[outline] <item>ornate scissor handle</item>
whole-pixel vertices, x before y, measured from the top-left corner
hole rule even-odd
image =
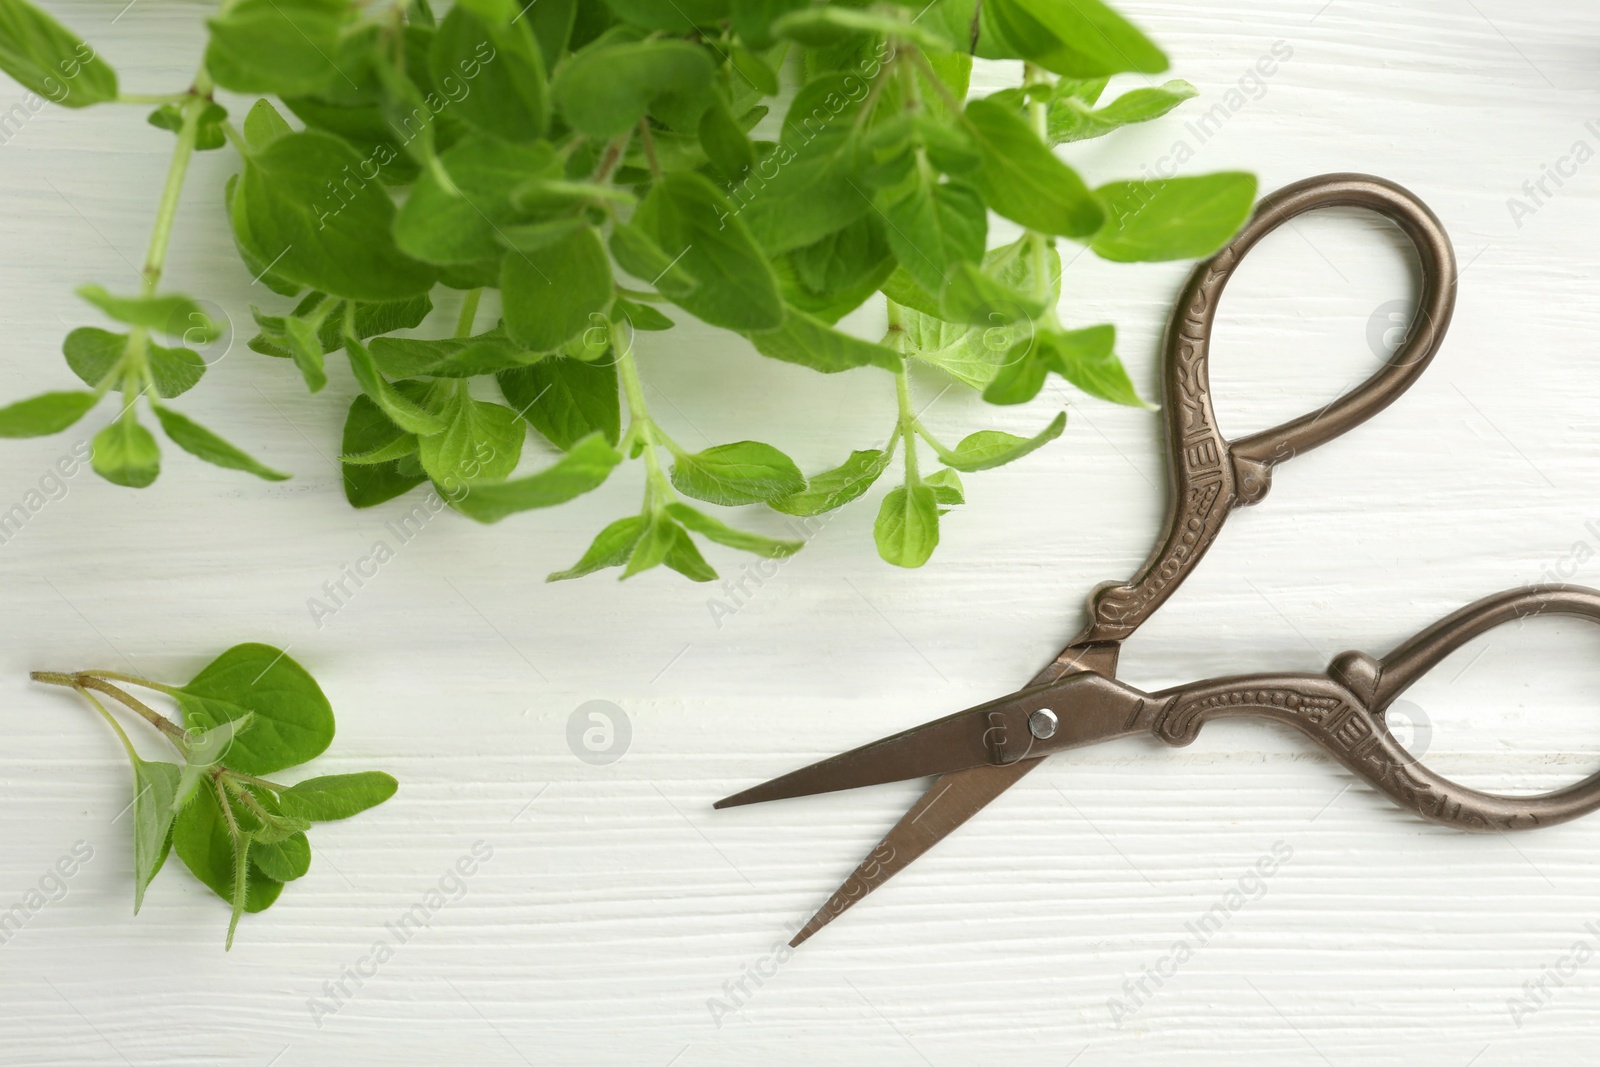
[[[1303,731],[1336,758],[1402,806],[1430,820],[1468,830],[1489,831],[1532,828],[1566,821],[1600,809],[1600,773],[1560,790],[1536,796],[1503,796],[1470,789],[1427,769],[1394,740],[1385,721],[1385,711],[1403,692],[1453,651],[1496,626],[1540,615],[1573,615],[1600,622],[1600,591],[1574,586],[1548,585],[1508,591],[1480,600],[1439,621],[1379,661],[1362,652],[1345,652],[1334,658],[1326,674],[1255,675],[1212,680],[1152,694],[1155,735],[1176,746],[1192,742],[1201,726],[1212,719],[1242,716],[1265,717],[1285,722]]]
[[[1378,177],[1334,173],[1293,183],[1263,199],[1249,222],[1226,247],[1194,271],[1181,294],[1165,335],[1163,388],[1169,459],[1169,511],[1158,547],[1131,582],[1103,585],[1090,596],[1090,625],[1073,645],[1115,642],[1126,638],[1173,592],[1208,549],[1231,509],[1257,502],[1268,492],[1273,466],[1335,438],[1387,407],[1416,380],[1440,346],[1453,311],[1457,271],[1450,240],[1433,212],[1406,189]],[[1398,351],[1371,377],[1329,405],[1274,428],[1229,442],[1217,427],[1208,385],[1209,344],[1221,293],[1247,252],[1275,228],[1308,211],[1335,206],[1355,206],[1373,210],[1395,221],[1416,248],[1424,282],[1415,320]]]

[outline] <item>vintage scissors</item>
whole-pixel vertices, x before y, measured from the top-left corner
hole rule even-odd
[[[1568,788],[1538,796],[1498,796],[1463,787],[1422,767],[1392,736],[1383,717],[1390,704],[1452,651],[1496,626],[1538,614],[1568,614],[1600,621],[1600,592],[1575,586],[1532,586],[1487,597],[1434,624],[1380,660],[1356,650],[1335,656],[1324,673],[1259,674],[1210,679],[1147,694],[1116,679],[1119,646],[1164,603],[1206,553],[1232,509],[1257,503],[1268,493],[1274,466],[1331,440],[1386,408],[1418,378],[1442,343],[1453,310],[1457,271],[1449,238],[1429,208],[1403,187],[1371,175],[1333,174],[1300,181],[1266,197],[1234,240],[1189,276],[1165,335],[1163,386],[1169,481],[1169,510],[1158,546],[1132,581],[1099,586],[1090,596],[1087,628],[1021,691],[832,757],[716,802],[722,808],[928,776],[940,776],[791,942],[798,945],[949,834],[1055,752],[1130,736],[1151,735],[1174,746],[1191,743],[1205,721],[1254,715],[1293,725],[1402,807],[1430,820],[1472,831],[1526,829],[1572,819],[1600,807],[1600,773]],[[1392,219],[1412,242],[1422,263],[1422,294],[1405,342],[1370,378],[1328,406],[1266,431],[1229,442],[1216,426],[1208,385],[1209,344],[1219,298],[1244,256],[1268,233],[1305,212],[1333,206],[1363,207]]]

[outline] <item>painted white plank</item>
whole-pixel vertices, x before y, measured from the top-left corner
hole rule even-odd
[[[702,590],[665,575],[545,587],[541,575],[576,558],[598,526],[635,506],[629,477],[563,509],[487,528],[439,518],[319,630],[305,603],[407,508],[349,511],[329,463],[351,382],[308,400],[291,369],[237,345],[183,406],[297,480],[271,487],[173,455],[155,488],[135,494],[81,473],[0,550],[7,609],[0,617],[0,910],[21,899],[78,840],[95,854],[0,951],[0,1039],[7,1063],[907,1063],[1490,1063],[1586,1061],[1600,1031],[1595,970],[1543,978],[1580,939],[1599,949],[1600,819],[1513,838],[1465,836],[1409,819],[1285,730],[1221,723],[1184,751],[1131,741],[1057,759],[791,959],[771,947],[816,906],[917,793],[914,784],[713,815],[712,798],[851,744],[1007,690],[1029,676],[1080,625],[1087,590],[1138,565],[1160,524],[1163,475],[1157,418],[1073,397],[1060,385],[1021,410],[946,395],[928,415],[937,431],[1035,428],[1069,400],[1066,437],[1017,466],[968,479],[970,500],[921,574],[884,568],[870,549],[871,502],[847,509],[718,627]],[[1546,576],[1596,582],[1600,529],[1593,236],[1600,227],[1600,168],[1589,163],[1519,224],[1506,204],[1581,140],[1599,148],[1598,11],[1582,2],[1129,3],[1203,95],[1173,116],[1072,156],[1094,179],[1140,174],[1186,143],[1190,171],[1248,167],[1270,188],[1324,170],[1376,171],[1414,188],[1446,222],[1465,268],[1450,341],[1410,396],[1370,426],[1282,471],[1265,506],[1237,516],[1204,567],[1125,651],[1124,675],[1153,687],[1226,671],[1316,668],[1347,646],[1379,652],[1470,598]],[[250,638],[289,645],[333,697],[341,732],[323,771],[385,766],[404,783],[393,803],[353,823],[321,828],[313,871],[221,954],[225,909],[179,870],[164,874],[132,918],[126,772],[104,728],[67,698],[26,684],[30,668],[104,665],[184,678],[222,644]],[[0,317],[9,397],[63,385],[59,337],[86,317],[70,290],[81,282],[125,283],[142,252],[170,137],[115,109],[38,113],[0,147]],[[1373,313],[1410,291],[1409,265],[1391,232],[1345,213],[1306,219],[1255,252],[1228,295],[1213,374],[1225,425],[1243,432],[1295,414],[1370,370]],[[1410,696],[1434,722],[1428,759],[1473,785],[1540,790],[1588,774],[1600,755],[1594,634],[1549,621],[1471,647]],[[889,383],[867,374],[825,378],[752,357],[743,345],[689,324],[641,353],[663,420],[688,443],[761,436],[815,470],[874,437],[893,409]],[[181,84],[200,41],[197,3],[51,3],[104,50],[133,92]],[[1066,272],[1069,322],[1115,321],[1135,380],[1156,392],[1155,345],[1182,266],[1119,267],[1083,257]],[[173,253],[171,284],[214,298],[244,330],[249,302],[273,302],[238,268],[221,221],[225,152],[199,157]],[[457,895],[318,1026],[309,1008],[480,840],[494,852]],[[633,742],[619,762],[591,767],[567,748],[568,715],[594,698],[625,708]],[[0,509],[25,497],[76,438],[5,442]],[[1159,986],[1145,976],[1242,878],[1251,900]],[[1506,1001],[1544,978],[1547,1003],[1516,1023]],[[1281,840],[1293,856],[1259,885],[1247,872]],[[1233,87],[1244,103],[1200,132],[1190,127]],[[1258,83],[1248,73],[1278,40],[1294,54]],[[1012,76],[1000,66],[979,71],[982,88]]]

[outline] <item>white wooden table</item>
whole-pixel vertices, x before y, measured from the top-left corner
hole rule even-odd
[[[876,495],[847,509],[718,626],[704,589],[666,574],[545,586],[603,524],[637,506],[636,470],[570,506],[488,527],[438,518],[319,630],[305,601],[380,538],[402,506],[349,510],[329,460],[353,385],[346,374],[310,400],[290,367],[249,353],[241,339],[182,407],[297,479],[274,487],[169,452],[161,480],[137,493],[81,473],[0,549],[0,912],[21,901],[79,841],[93,856],[0,947],[0,1059],[9,1064],[1045,1064],[1180,1063],[1487,1064],[1591,1062],[1600,1031],[1600,818],[1512,838],[1468,836],[1407,817],[1290,732],[1255,723],[1216,724],[1187,750],[1129,741],[1055,760],[793,957],[774,952],[917,794],[917,783],[715,814],[713,798],[852,744],[1010,690],[1076,631],[1091,586],[1132,573],[1157,533],[1164,485],[1157,416],[1086,400],[1057,382],[1020,410],[947,394],[928,416],[946,437],[985,426],[1030,433],[1068,402],[1066,437],[1021,464],[967,479],[970,499],[921,573],[882,566],[869,542]],[[1600,11],[1579,0],[1126,3],[1204,94],[1171,117],[1072,156],[1092,178],[1136,175],[1186,141],[1189,173],[1242,166],[1271,187],[1326,170],[1374,171],[1412,187],[1445,221],[1464,269],[1453,330],[1431,369],[1396,409],[1282,472],[1266,506],[1238,515],[1204,566],[1125,650],[1124,676],[1150,686],[1239,670],[1316,669],[1347,646],[1380,652],[1468,599],[1546,577],[1600,583],[1600,297],[1596,296],[1600,195]],[[174,862],[132,917],[127,769],[113,737],[68,695],[28,684],[29,669],[102,666],[182,680],[225,645],[246,639],[286,645],[330,693],[341,731],[317,771],[388,768],[403,784],[388,806],[317,832],[314,868],[222,953],[226,908]],[[0,340],[8,399],[73,384],[57,352],[66,329],[91,321],[71,291],[84,280],[123,285],[142,250],[171,139],[134,113],[41,111],[0,147]],[[1308,218],[1268,239],[1229,291],[1213,373],[1226,430],[1245,432],[1297,413],[1370,371],[1394,302],[1413,290],[1397,235],[1351,213]],[[1470,646],[1410,695],[1433,766],[1476,786],[1540,791],[1591,773],[1600,755],[1600,634],[1548,620]],[[891,381],[867,370],[829,378],[757,358],[742,344],[692,325],[650,343],[641,359],[666,424],[684,440],[769,439],[815,471],[876,438],[893,413]],[[49,6],[98,45],[135,93],[181,86],[199,49],[201,4],[75,0]],[[1084,256],[1065,275],[1069,322],[1116,321],[1134,379],[1156,394],[1155,341],[1185,265],[1115,266]],[[169,282],[220,302],[244,334],[253,291],[230,246],[219,205],[228,152],[202,156],[185,197]],[[622,708],[632,737],[620,759],[597,766],[568,747],[569,716],[596,699]],[[25,498],[78,435],[0,447],[0,511]],[[493,856],[379,966],[373,948],[478,843]],[[1190,127],[1281,40],[1293,54],[1204,133]],[[1571,174],[1536,204],[1523,187],[1558,165]],[[1189,928],[1220,903],[1227,921],[1201,945]],[[1249,874],[1275,848],[1288,857],[1267,880]],[[737,578],[747,559],[719,552],[712,561]]]

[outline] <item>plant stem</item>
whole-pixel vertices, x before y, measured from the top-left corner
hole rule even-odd
[[[78,677],[92,677],[106,680],[123,682],[158,691],[170,696],[178,694],[179,688],[139,677],[112,671],[96,670],[78,672]]]
[[[182,106],[183,120],[164,186],[143,271],[145,295],[154,295],[161,278],[185,178],[194,153],[200,117],[209,104],[212,84],[203,67],[197,73],[193,88]]]
[[[167,718],[102,678],[90,673],[67,674],[63,672],[35,671],[29,675],[32,680],[48,684],[60,685],[77,690],[95,690],[111,697],[134,711],[159,730],[182,753],[187,752],[187,736],[184,730]]]
[[[232,777],[245,783],[269,789],[278,793],[286,791],[289,787],[259,777],[232,770],[226,772]]]
[[[460,313],[455,334],[456,338],[463,338],[470,337],[476,318],[483,291],[480,287],[469,291],[466,295]]]
[[[609,144],[593,179],[597,183],[602,184],[608,180],[612,172],[620,162],[627,145],[631,137],[632,131],[630,130],[615,139]]]
[[[657,156],[655,144],[648,117],[642,117],[639,121],[639,128],[641,136],[641,143],[653,176],[659,179],[663,173]]]
[[[79,684],[72,687],[91,704],[97,711],[111,726],[117,734],[131,760],[137,760],[139,756],[126,732],[117,720],[101,702],[87,689]]]
[[[628,351],[619,355],[618,366],[631,421],[624,439],[628,443],[638,439],[643,444],[642,455],[647,471],[646,494],[646,507],[652,511],[658,511],[675,496],[661,467],[657,450],[663,442],[658,438],[658,431],[648,413],[642,386],[632,352]]]
[[[243,805],[247,808],[264,824],[273,824],[279,821],[274,815],[266,810],[254,796],[237,784],[236,780],[237,776],[224,770],[218,779],[229,793],[237,797]]]
[[[908,374],[903,368],[895,373],[896,390],[898,410],[897,433],[904,440],[906,481],[907,485],[917,485],[920,481],[915,437],[917,425],[917,418],[910,404]]]
[[[1033,259],[1033,269],[1036,295],[1046,304],[1046,318],[1054,321],[1055,309],[1051,307],[1052,285],[1049,277],[1047,236],[1029,229],[1026,236]],[[1049,149],[1048,103],[1030,97],[1028,108],[1030,119],[1036,134],[1044,145]],[[1032,63],[1024,63],[1024,87],[1049,83],[1049,76]]]

